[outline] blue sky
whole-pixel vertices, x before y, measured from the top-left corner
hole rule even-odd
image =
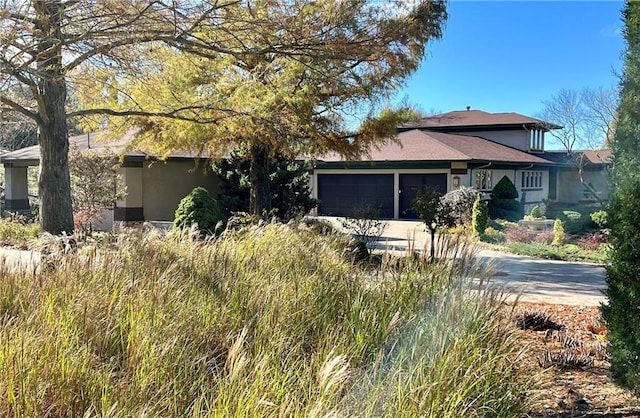
[[[409,80],[405,88],[398,92],[397,99],[405,97],[409,103],[417,104],[425,111],[435,110],[444,112],[464,109],[467,105],[473,108],[490,112],[515,112],[533,116],[543,108],[543,102],[563,88],[579,90],[585,87],[608,87],[616,85],[621,68],[624,45],[622,34],[621,10],[624,5],[623,1],[568,1],[564,2],[548,1],[474,1],[452,0],[448,4],[449,17],[441,40],[436,40],[427,47],[427,56],[420,68]]]

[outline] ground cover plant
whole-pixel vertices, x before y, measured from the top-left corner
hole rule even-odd
[[[195,417],[432,416],[521,416],[527,407],[526,390],[531,382],[515,366],[520,351],[510,333],[505,333],[497,314],[497,294],[476,292],[463,278],[478,274],[469,254],[459,253],[458,260],[427,263],[409,258],[402,262],[387,255],[378,271],[362,271],[351,261],[344,236],[323,235],[278,224],[226,232],[219,238],[201,239],[198,233],[187,230],[167,237],[138,233],[121,236],[116,250],[91,250],[61,256],[56,268],[25,272],[2,271],[0,286],[0,339],[0,416],[191,416]]]

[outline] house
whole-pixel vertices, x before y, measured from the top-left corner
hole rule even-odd
[[[212,172],[206,172],[206,164],[198,164],[199,154],[194,152],[174,152],[161,162],[154,155],[138,150],[127,150],[133,134],[129,133],[117,140],[106,142],[97,140],[97,134],[84,134],[69,138],[70,148],[76,147],[82,152],[93,150],[100,152],[111,152],[122,156],[122,164],[116,171],[127,191],[126,197],[116,203],[115,207],[105,214],[106,222],[102,225],[102,229],[110,229],[113,221],[135,222],[148,220],[159,221],[173,221],[174,213],[181,199],[197,186],[203,186],[214,196],[219,192],[219,179]],[[39,147],[36,145],[0,155],[0,161],[5,167],[5,211],[22,211],[29,210],[27,170],[29,166],[37,166],[39,162]]]
[[[492,113],[468,109],[422,118],[399,127],[397,138],[373,147],[358,160],[347,160],[333,152],[316,157],[310,178],[313,197],[320,201],[316,213],[320,215],[351,216],[358,207],[373,207],[379,210],[380,217],[399,219],[416,217],[409,208],[418,190],[428,185],[445,192],[468,186],[488,194],[503,176],[509,177],[516,187],[525,210],[550,199],[569,204],[590,203],[590,197],[585,195],[584,184],[596,191],[598,197],[607,200],[606,170],[610,156],[609,151],[580,151],[568,156],[566,152],[545,150],[545,133],[562,127],[537,119],[515,113]],[[204,172],[205,164],[198,165],[198,154],[191,152],[174,152],[164,161],[159,161],[154,155],[137,150],[127,150],[132,138],[131,132],[115,142],[97,142],[94,133],[70,137],[70,146],[81,150],[107,149],[123,156],[123,163],[117,171],[127,189],[127,197],[118,202],[110,215],[114,221],[172,221],[179,201],[196,186],[203,186],[214,196],[219,192],[219,179],[212,173]],[[39,165],[39,149],[35,146],[4,154],[0,158],[5,170],[5,210],[16,211],[29,209],[27,167]],[[580,157],[581,165],[576,165],[576,156]]]
[[[549,199],[566,205],[579,204],[598,204],[608,201],[608,171],[612,164],[612,152],[606,148],[599,150],[575,150],[570,153],[563,151],[549,151],[545,152],[545,158],[557,163],[550,171],[550,182]]]
[[[420,119],[401,126],[396,139],[372,148],[357,161],[349,161],[332,152],[318,157],[312,174],[313,194],[320,202],[317,213],[321,215],[350,216],[354,208],[365,206],[376,207],[383,218],[416,218],[409,208],[418,190],[426,186],[434,187],[444,193],[467,185],[487,194],[503,176],[509,177],[516,187],[525,211],[550,198],[579,203],[579,196],[568,196],[569,192],[576,189],[575,180],[577,170],[570,160],[559,157],[559,153],[545,151],[545,133],[562,127],[545,121],[515,113],[492,113],[468,109],[450,112]],[[600,185],[601,179],[596,175],[592,180]]]

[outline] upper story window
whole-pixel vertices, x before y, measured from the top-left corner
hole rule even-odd
[[[544,151],[544,131],[541,129],[533,129],[530,131],[530,145],[529,147],[531,151]]]
[[[532,189],[541,189],[543,186],[543,171],[523,171],[521,178],[521,190]]]
[[[489,191],[493,189],[492,180],[492,174],[491,170],[479,170],[475,172],[475,185],[477,190],[485,191]]]

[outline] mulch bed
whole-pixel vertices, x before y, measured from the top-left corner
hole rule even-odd
[[[605,417],[640,417],[640,399],[615,385],[612,381],[606,354],[606,329],[602,323],[598,307],[558,305],[539,303],[518,302],[517,306],[508,306],[509,311],[513,308],[515,318],[510,321],[529,354],[523,358],[525,369],[540,374],[540,392],[535,394],[536,398],[535,405],[529,416],[538,418],[547,417],[559,418],[564,417],[586,418]]]

